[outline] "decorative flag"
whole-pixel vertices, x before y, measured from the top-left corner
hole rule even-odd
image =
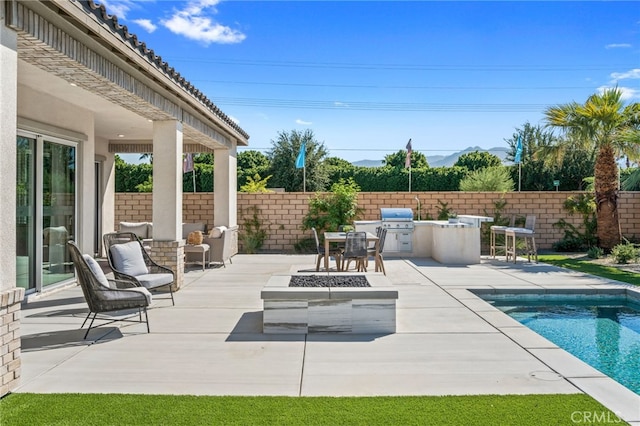
[[[514,163],[518,165],[521,161],[522,152],[523,150],[521,138],[521,135],[518,135],[518,137],[515,154],[514,159]]]
[[[411,166],[411,156],[412,150],[411,137],[406,145],[407,153],[405,161],[405,168],[410,168]]]
[[[302,142],[299,153],[296,160],[296,168],[304,168],[305,166],[306,146],[306,142]]]
[[[183,173],[187,173],[193,171],[194,169],[194,165],[192,153],[188,153],[184,155],[183,164]]]

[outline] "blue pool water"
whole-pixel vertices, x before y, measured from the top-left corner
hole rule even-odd
[[[536,302],[529,297],[525,300],[520,300],[516,299],[509,299],[502,297],[487,301],[521,323],[570,353],[622,384],[636,393],[640,395],[640,304],[629,301],[625,298],[601,298],[589,300],[583,297],[579,300],[546,298]]]

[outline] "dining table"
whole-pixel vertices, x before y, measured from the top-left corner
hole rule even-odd
[[[329,254],[330,243],[345,243],[347,232],[324,232],[324,245],[325,253]],[[378,271],[380,267],[379,263],[379,257],[378,253],[379,247],[379,238],[374,234],[366,231],[366,240],[368,245],[371,241],[375,243],[375,271]],[[324,258],[324,267],[326,271],[329,271],[329,256],[327,254]],[[340,271],[341,270],[338,266],[337,270]]]

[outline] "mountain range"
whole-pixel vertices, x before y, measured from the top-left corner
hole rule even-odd
[[[469,147],[463,150],[447,155],[439,155],[427,156],[427,161],[430,167],[448,167],[453,166],[460,156],[466,153],[477,151],[483,151],[495,155],[501,159],[503,163],[507,163],[506,158],[510,148],[504,147],[497,147],[486,149],[476,146],[474,147]],[[383,165],[383,160],[360,160],[351,163],[355,166],[370,167],[379,167]]]

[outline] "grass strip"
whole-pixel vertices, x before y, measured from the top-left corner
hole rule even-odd
[[[249,397],[106,394],[20,394],[9,394],[0,401],[0,424],[8,426],[31,425],[206,425],[218,424],[227,425],[425,425],[560,425],[584,422],[588,416],[589,424],[622,423],[615,414],[586,394],[534,395],[429,396],[409,397]]]
[[[538,255],[539,261],[577,271],[623,282],[635,285],[640,285],[640,274],[620,269],[616,267],[601,265],[584,258],[572,258],[562,255],[552,254],[547,255]]]

